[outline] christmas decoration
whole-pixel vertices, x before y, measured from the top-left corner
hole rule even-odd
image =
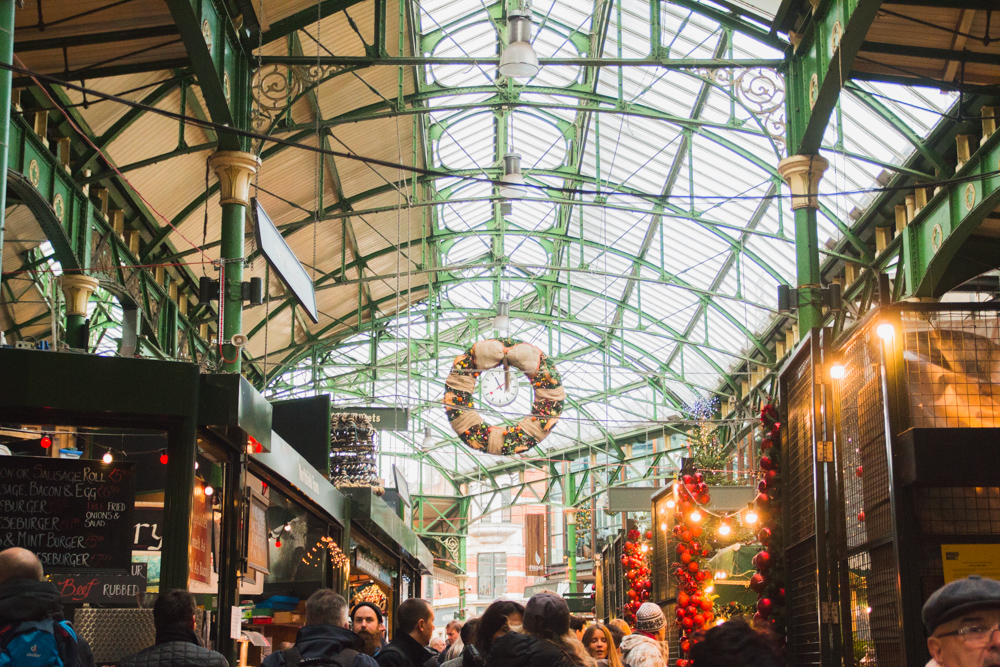
[[[322,563],[322,559],[321,555],[324,550],[330,554],[331,562],[334,568],[339,568],[349,563],[349,559],[332,538],[328,536],[324,536],[314,545],[302,560],[304,564],[312,565],[317,567]]]
[[[554,362],[537,347],[511,337],[480,341],[456,358],[446,382],[444,402],[450,424],[463,443],[476,450],[504,456],[521,453],[537,445],[546,438],[560,418],[567,397]],[[482,372],[502,365],[506,372],[512,366],[524,373],[531,383],[534,393],[531,414],[525,417],[516,425],[492,426],[485,424],[473,405],[473,396],[478,378]]]
[[[352,606],[356,605],[362,602],[367,602],[372,603],[379,607],[385,613],[387,598],[383,591],[376,584],[370,584],[355,594],[352,600]]]
[[[642,603],[650,599],[652,584],[649,578],[651,571],[648,565],[647,557],[649,553],[649,547],[643,540],[643,533],[635,528],[627,533],[621,561],[628,587],[626,594],[627,600],[622,611],[625,621],[634,626],[636,619],[635,615]]]
[[[755,502],[761,526],[757,533],[757,539],[764,548],[752,560],[757,573],[750,580],[750,588],[758,594],[758,602],[753,617],[755,625],[769,626],[781,636],[785,630],[784,613],[783,565],[781,561],[782,547],[780,526],[781,476],[780,466],[781,456],[781,427],[777,410],[772,403],[762,407],[760,415],[760,452],[759,468],[764,472],[758,486],[758,495]]]
[[[330,480],[337,488],[350,487],[371,487],[379,496],[384,493],[378,475],[378,451],[374,428],[366,415],[355,413],[344,413],[334,415],[331,420],[331,444],[330,451],[331,465]]]
[[[690,648],[697,640],[697,633],[710,627],[715,618],[712,591],[712,576],[702,560],[711,553],[708,544],[711,538],[700,524],[703,519],[701,506],[711,501],[705,476],[700,472],[693,475],[687,474],[674,484],[679,501],[675,506],[673,535],[678,542],[676,549],[678,558],[671,566],[678,587],[676,621],[680,636],[680,657],[676,664],[680,667],[689,664],[686,657]]]

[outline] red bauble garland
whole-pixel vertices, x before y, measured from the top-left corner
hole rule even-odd
[[[646,561],[647,554],[643,549],[642,533],[638,530],[633,529],[628,532],[624,546],[621,561],[628,587],[626,591],[627,599],[622,610],[625,621],[634,626],[637,612],[642,603],[650,599],[652,585],[649,576],[651,572]],[[647,539],[652,537],[651,531],[647,531],[646,535]]]
[[[781,444],[780,426],[778,411],[772,403],[762,407],[760,415],[761,438],[760,442],[761,456],[758,466],[763,472],[758,488],[759,493],[756,500],[757,512],[762,525],[757,534],[758,541],[765,548],[754,557],[753,564],[757,572],[750,580],[750,588],[759,595],[753,620],[755,625],[770,627],[780,635],[784,632],[783,608],[784,604],[783,564],[781,560],[780,506],[781,494],[780,478]]]
[[[695,642],[694,633],[710,627],[715,616],[713,612],[714,605],[705,589],[712,580],[711,572],[704,568],[704,560],[710,553],[708,538],[699,522],[692,520],[691,515],[696,511],[700,512],[699,505],[706,505],[710,500],[708,488],[701,473],[685,475],[677,486],[679,490],[679,501],[676,506],[673,533],[678,543],[676,549],[678,559],[671,567],[678,586],[675,621],[680,633],[680,657],[676,663],[677,667],[688,667],[690,661],[686,658],[691,646]]]

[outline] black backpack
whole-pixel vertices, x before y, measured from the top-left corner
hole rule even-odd
[[[353,649],[345,648],[335,655],[326,655],[314,658],[303,659],[297,648],[293,647],[282,651],[285,667],[353,667],[353,664],[359,652]]]

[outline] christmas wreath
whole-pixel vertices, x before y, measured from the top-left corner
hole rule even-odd
[[[496,455],[510,455],[523,452],[539,444],[549,434],[561,415],[566,395],[554,363],[539,348],[516,339],[502,338],[480,341],[456,358],[447,380],[444,401],[450,424],[463,443],[474,449]],[[473,395],[478,378],[482,372],[502,365],[506,369],[512,366],[523,372],[531,383],[533,390],[532,413],[513,426],[492,426],[485,424],[473,404]]]

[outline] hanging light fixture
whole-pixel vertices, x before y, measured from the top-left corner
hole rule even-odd
[[[497,313],[493,321],[493,328],[501,335],[506,336],[509,330],[510,321],[509,314],[509,301],[502,299],[497,302]]]
[[[504,174],[500,180],[499,189],[499,195],[505,199],[511,199],[523,197],[527,190],[524,179],[521,173],[521,158],[520,154],[511,152],[504,156]]]
[[[425,426],[424,431],[424,437],[422,443],[422,449],[426,451],[430,449],[434,445],[434,441],[431,430],[431,426]]]
[[[538,58],[531,44],[531,28],[532,24],[530,0],[513,0],[508,11],[508,44],[503,50],[500,61],[499,71],[501,75],[514,78],[531,78],[539,72],[539,63]]]

